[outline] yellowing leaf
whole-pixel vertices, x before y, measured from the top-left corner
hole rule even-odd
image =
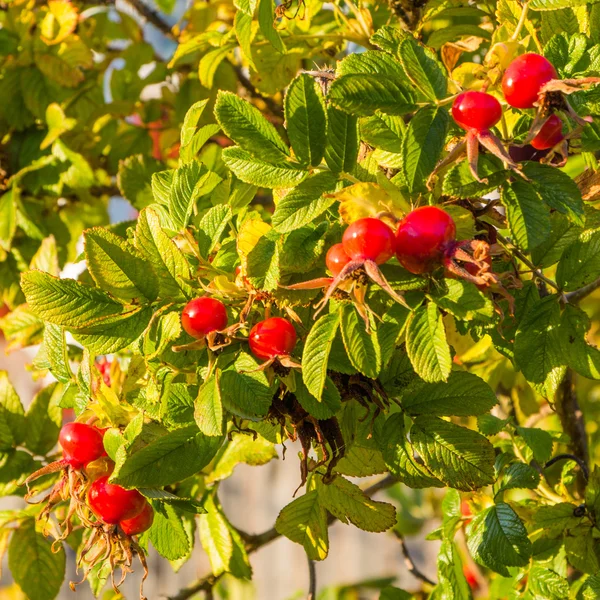
[[[340,204],[339,212],[343,220],[347,223],[351,223],[361,218],[367,217],[371,217],[381,212],[391,212],[399,216],[403,215],[388,192],[379,184],[367,182],[360,182],[352,185],[332,194],[326,196],[335,198]]]
[[[70,1],[64,0],[49,0],[46,13],[41,24],[41,33],[40,38],[48,45],[52,45],[60,43],[74,31],[77,25],[78,19],[78,14],[77,9]]]
[[[48,126],[48,132],[40,146],[42,150],[48,147],[65,132],[69,131],[75,127],[77,123],[76,119],[66,117],[64,112],[58,103],[51,103],[46,110],[46,122]]]
[[[272,229],[271,225],[256,219],[245,221],[240,229],[237,241],[238,252],[244,265],[244,267],[249,253],[255,248],[261,238],[265,235]]]

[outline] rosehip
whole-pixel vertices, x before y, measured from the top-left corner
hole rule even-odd
[[[278,356],[286,356],[290,354],[296,343],[297,337],[296,332],[291,323],[285,319],[278,317],[272,317],[256,324],[252,329],[249,336],[249,345],[252,352],[257,358],[266,361],[274,358]]]
[[[200,339],[209,333],[215,331],[220,331],[226,327],[228,320],[226,308],[222,302],[216,299],[206,296],[190,300],[183,310],[181,318],[182,325],[185,331],[191,336],[195,338]]]
[[[374,218],[362,218],[351,224],[346,230],[343,235],[342,241],[343,249],[348,256],[353,260],[371,260],[378,264],[383,264],[393,256],[395,247],[394,240],[394,235],[392,229],[381,220]]]
[[[399,261],[405,269],[415,274],[423,273],[431,270],[440,262],[448,245],[455,239],[456,231],[456,226],[451,216],[443,210],[434,206],[426,206],[417,209],[406,215],[400,223],[396,235],[396,253]]]
[[[527,53],[516,58],[505,71],[502,82],[503,93],[508,104],[517,108],[532,108],[537,101],[540,90],[548,81],[557,78],[557,73],[553,65],[543,56],[533,53]]]
[[[452,108],[452,115],[457,124],[462,128],[466,130],[473,130],[479,132],[487,130],[494,126],[501,119],[502,113],[502,108],[498,100],[493,96],[487,93],[478,91],[467,91],[458,95],[455,99]]]
[[[546,121],[536,136],[531,142],[531,146],[538,150],[546,150],[552,148],[564,139],[562,132],[563,123],[559,117],[553,114]]]
[[[116,524],[122,521],[131,519],[139,515],[144,508],[147,502],[143,496],[136,490],[127,490],[118,485],[108,483],[108,477],[106,476],[96,480],[92,485],[88,493],[88,504],[92,511],[104,522],[110,524]]]
[[[91,462],[101,457],[106,455],[103,443],[103,434],[96,428],[90,425],[84,423],[72,422],[63,426],[59,435],[59,442],[63,451],[64,459],[74,468],[79,469]]]
[[[131,536],[140,534],[149,529],[152,524],[154,516],[154,512],[151,505],[147,502],[139,514],[133,518],[120,521],[119,525],[125,534]]]
[[[347,263],[351,261],[351,259],[346,252],[342,243],[339,243],[332,246],[328,251],[326,257],[326,263],[327,267],[334,277],[339,274]]]

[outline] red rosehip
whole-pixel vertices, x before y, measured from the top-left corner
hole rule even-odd
[[[64,458],[73,468],[80,469],[89,463],[101,457],[106,455],[103,443],[103,434],[96,428],[84,423],[72,422],[64,425],[61,430],[59,436],[59,442],[63,452]]]
[[[471,589],[475,592],[479,587],[478,580],[474,572],[467,565],[463,565],[463,573],[468,584]]]
[[[394,235],[392,229],[382,221],[376,218],[363,218],[356,221],[349,226],[343,234],[342,243],[345,253],[353,260],[372,260],[377,264],[383,264],[393,256],[395,247],[394,242]]]
[[[432,270],[440,262],[447,247],[455,238],[456,232],[456,226],[451,216],[443,210],[434,206],[426,206],[417,209],[406,215],[400,223],[396,235],[396,255],[403,267],[412,273],[419,274]]]
[[[286,356],[290,354],[296,343],[297,337],[295,329],[290,322],[285,319],[278,317],[272,317],[256,324],[252,329],[249,336],[249,344],[251,352],[259,359],[264,360],[269,360],[278,356]]]
[[[498,100],[493,96],[487,93],[478,91],[467,91],[458,95],[455,99],[452,108],[452,115],[457,124],[462,128],[466,130],[473,130],[479,132],[487,130],[494,126],[502,118],[502,108]]]
[[[562,132],[563,123],[559,117],[553,114],[549,117],[533,140],[531,142],[531,146],[538,150],[546,150],[552,148],[564,139]]]
[[[347,263],[351,261],[351,259],[345,251],[342,243],[339,243],[332,246],[328,251],[326,257],[326,266],[335,278],[342,270]]]
[[[200,339],[209,333],[215,331],[220,331],[226,327],[228,320],[226,308],[222,302],[216,299],[206,296],[190,300],[182,312],[181,320],[184,330],[191,336],[195,338]]]
[[[537,101],[540,90],[548,81],[557,78],[557,73],[553,65],[543,56],[533,53],[527,53],[518,57],[509,65],[504,74],[502,82],[503,93],[508,104],[517,108],[532,108]]]
[[[136,490],[127,490],[118,485],[108,483],[108,476],[97,479],[91,486],[88,493],[88,504],[92,511],[104,522],[110,524],[116,524],[122,521],[131,519],[137,516],[144,508],[147,502],[143,496]]]
[[[120,521],[119,525],[125,534],[131,536],[140,534],[149,529],[152,524],[154,516],[154,512],[151,505],[147,502],[141,512],[133,518]]]

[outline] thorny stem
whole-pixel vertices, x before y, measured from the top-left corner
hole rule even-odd
[[[167,600],[186,600],[199,592],[203,592],[209,593],[224,574],[218,575],[211,573],[194,582],[182,589],[174,595],[167,598]],[[273,528],[257,535],[251,535],[240,533],[245,542],[247,554],[251,554],[269,543],[282,536]],[[369,497],[382,490],[392,486],[399,481],[391,475],[387,475],[369,487],[364,489],[364,493]],[[335,517],[331,516],[328,520],[328,526],[337,520]]]
[[[418,569],[409,553],[407,545],[405,540],[403,536],[397,529],[393,529],[393,533],[400,542],[402,551],[405,561],[405,563],[410,573],[415,577],[425,583],[432,586],[436,585],[434,581],[433,581]]]

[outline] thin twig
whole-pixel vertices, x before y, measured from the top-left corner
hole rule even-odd
[[[434,581],[433,581],[423,573],[420,570],[415,564],[410,554],[404,538],[402,534],[398,530],[392,529],[393,533],[400,543],[406,566],[411,574],[418,579],[432,586],[436,585]]]
[[[174,595],[167,598],[167,600],[186,600],[201,591],[210,591],[219,580],[223,574],[215,576],[211,573],[193,582]],[[242,536],[246,544],[246,550],[248,554],[253,553],[282,535],[273,528],[255,536],[243,532]],[[390,487],[399,481],[391,475],[387,475],[372,485],[366,488],[364,492],[367,496],[371,496],[380,491]],[[328,525],[334,523],[337,519],[330,515],[328,521]]]
[[[576,304],[583,299],[588,296],[595,291],[600,288],[600,278],[581,288],[569,293],[565,294],[566,299],[569,303]]]
[[[316,600],[317,587],[316,576],[316,572],[315,561],[307,557],[309,576],[309,590],[307,600]]]
[[[583,474],[586,481],[589,479],[589,470],[588,465],[584,462],[578,457],[572,454],[561,454],[554,457],[552,459],[545,463],[544,468],[548,468],[556,463],[561,460],[571,460],[577,463],[581,469]]]

